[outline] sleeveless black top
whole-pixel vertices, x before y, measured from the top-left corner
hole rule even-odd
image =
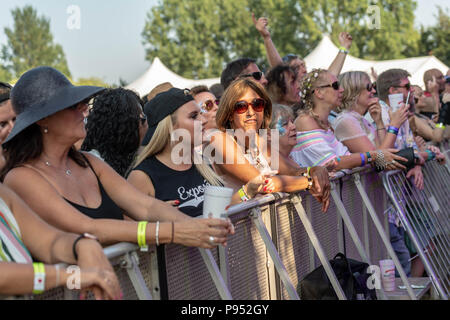
[[[101,205],[97,208],[91,208],[80,205],[72,202],[68,199],[64,198],[68,203],[87,216],[94,219],[110,219],[123,220],[123,210],[115,204],[104,189],[97,175],[86,157],[83,156],[90,168],[96,176],[101,195]]]
[[[134,170],[138,170],[144,172],[151,180],[155,190],[155,198],[164,201],[175,200],[179,200],[180,204],[177,208],[182,212],[192,217],[202,215],[205,186],[210,185],[198,171],[194,164],[190,169],[183,171],[177,171],[170,168],[160,162],[155,156],[143,160]]]

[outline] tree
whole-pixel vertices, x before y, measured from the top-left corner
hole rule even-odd
[[[0,65],[0,81],[3,82],[10,82],[12,78],[12,76],[11,74],[4,66]]]
[[[438,10],[437,21],[436,25],[426,28],[421,25],[420,36],[420,54],[424,55],[428,55],[430,54],[434,55],[444,63],[449,66],[450,64],[450,18],[449,14],[445,12],[442,8],[438,6]]]
[[[105,82],[101,79],[96,77],[91,77],[89,78],[80,78],[76,81],[72,82],[76,85],[79,86],[96,86],[108,88],[111,86]]]
[[[367,0],[287,0],[283,1],[263,0],[194,0],[181,2],[177,0],[162,0],[148,13],[145,27],[142,33],[143,43],[146,48],[146,60],[151,61],[157,56],[171,69],[186,77],[198,78],[218,76],[226,63],[238,57],[255,57],[262,68],[266,66],[264,46],[252,23],[251,12],[259,16],[263,15],[269,18],[269,25],[273,41],[282,56],[288,53],[296,53],[304,57],[318,44],[324,33],[328,33],[336,44],[340,32],[345,30],[351,33],[355,39],[350,53],[361,58],[378,60],[410,57],[416,55],[418,51],[419,32],[414,29],[414,12],[416,5],[415,0],[372,0],[372,4]],[[374,8],[378,8],[381,23],[378,28],[371,28],[369,11]]]
[[[29,69],[43,65],[53,67],[64,73],[66,76],[70,77],[70,73],[63,49],[59,44],[54,43],[53,37],[50,31],[50,20],[44,16],[38,17],[37,11],[30,6],[26,6],[22,9],[16,8],[11,11],[14,21],[14,25],[12,29],[6,27],[4,30],[7,37],[7,45],[3,45],[1,57],[6,64],[6,68],[16,77],[18,77]]]

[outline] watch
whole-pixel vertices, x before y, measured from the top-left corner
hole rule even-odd
[[[87,233],[82,233],[74,242],[72,248],[73,254],[75,258],[75,260],[78,260],[78,256],[76,250],[76,246],[78,242],[79,241],[83,239],[89,239],[99,241],[97,237],[94,235]]]

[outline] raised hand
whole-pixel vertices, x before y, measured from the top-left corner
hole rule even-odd
[[[255,27],[261,35],[262,37],[267,38],[265,37],[270,37],[270,33],[267,28],[268,24],[268,19],[264,17],[261,17],[257,19],[256,18],[254,13],[252,13],[252,19],[255,26]]]

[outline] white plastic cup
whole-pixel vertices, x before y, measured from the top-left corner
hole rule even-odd
[[[210,186],[206,186],[204,194],[203,213],[203,218],[208,218],[211,212],[213,218],[224,219],[226,218],[224,214],[226,207],[230,204],[233,193],[233,189],[224,187]]]
[[[395,291],[395,266],[393,260],[389,259],[385,260],[381,260],[379,261],[381,274],[381,278],[384,290],[387,291]]]
[[[398,110],[400,106],[400,104],[404,102],[404,98],[403,93],[398,93],[400,94],[391,94],[388,96],[389,100],[389,104],[390,106],[394,112]]]

